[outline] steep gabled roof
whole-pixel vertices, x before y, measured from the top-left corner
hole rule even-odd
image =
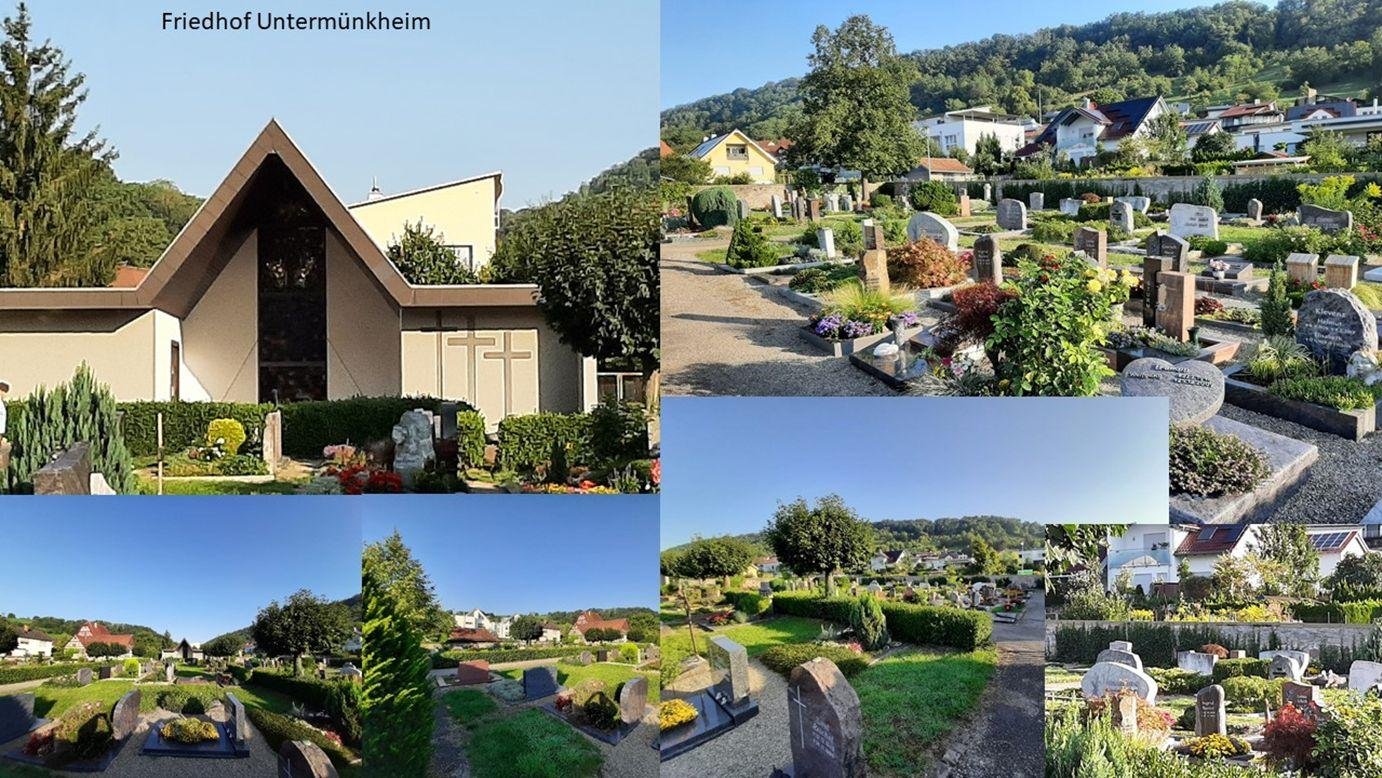
[[[772,160],[774,164],[778,162],[777,158],[740,130],[736,129],[727,133],[710,138],[704,141],[693,150],[690,155],[695,158],[702,158],[719,145],[732,136],[736,136],[757,149]]]
[[[418,286],[409,283],[362,227],[276,120],[270,120],[219,186],[202,205],[134,289],[86,288],[0,289],[0,308],[37,310],[52,309],[161,309],[180,316],[189,312],[229,260],[228,252],[218,251],[221,240],[229,234],[236,215],[249,198],[252,180],[265,164],[277,159],[305,190],[309,199],[320,209],[330,227],[366,267],[379,287],[399,306],[526,306],[534,304],[536,287],[529,285]]]
[[[1190,530],[1175,552],[1175,556],[1217,555],[1230,551],[1238,545],[1249,525],[1224,525],[1199,527]]]

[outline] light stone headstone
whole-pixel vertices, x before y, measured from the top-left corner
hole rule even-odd
[[[1131,695],[1119,695],[1116,699],[1115,712],[1119,729],[1124,735],[1135,735],[1138,730],[1138,697]]]
[[[1139,656],[1135,653],[1130,651],[1114,649],[1106,649],[1098,654],[1096,658],[1096,663],[1109,662],[1124,664],[1139,670],[1144,670],[1143,665]]]
[[[840,199],[840,206],[842,211],[847,212],[854,212],[854,201],[852,196],[848,194],[843,194]]]
[[[1324,283],[1327,288],[1350,289],[1357,285],[1359,278],[1360,257],[1344,255],[1329,255],[1325,261],[1325,274]]]
[[[1002,252],[998,241],[991,235],[986,234],[978,237],[975,241],[972,254],[973,258],[970,274],[971,278],[977,283],[986,283],[1001,284],[1003,280],[1002,267]]]
[[[1014,231],[1027,229],[1027,206],[1019,200],[1006,198],[998,202],[996,209],[997,224],[1002,230]]]
[[[306,740],[285,740],[279,748],[277,760],[279,778],[338,778],[338,773],[323,750],[313,742]]]
[[[750,209],[748,204],[744,199],[739,199],[737,202],[737,206],[738,218],[741,220],[748,219],[750,214]]]
[[[1343,375],[1353,353],[1360,350],[1376,351],[1379,342],[1376,319],[1368,308],[1350,291],[1339,289],[1320,289],[1307,293],[1300,308],[1297,321],[1296,340],[1310,351],[1314,358],[1326,364],[1330,374]]]
[[[1268,672],[1268,679],[1286,678],[1297,682],[1301,681],[1306,668],[1293,657],[1279,653],[1272,657]]]
[[[165,665],[165,680],[170,683],[174,681],[175,673],[175,668],[174,663],[170,662]]]
[[[1309,204],[1301,204],[1297,211],[1298,220],[1301,226],[1313,227],[1327,234],[1331,234],[1351,230],[1353,223],[1353,215],[1351,211],[1345,210],[1336,210]]]
[[[959,195],[958,204],[959,210],[958,215],[961,217],[968,217],[972,215],[972,204],[971,199],[967,192],[963,192]]]
[[[1262,219],[1263,205],[1262,200],[1255,198],[1250,198],[1247,203],[1246,214],[1248,218],[1254,221],[1259,221]]]
[[[1220,684],[1214,684],[1203,689],[1195,695],[1195,734],[1200,737],[1211,734],[1226,735],[1226,716],[1225,689]]]
[[[992,185],[989,183],[985,183],[983,186],[983,200],[992,202]]]
[[[864,252],[857,266],[857,273],[865,289],[880,291],[886,295],[890,290],[890,279],[887,266],[887,259],[886,250],[876,249]]]
[[[829,228],[817,229],[817,240],[818,246],[824,254],[826,258],[833,259],[837,257],[833,230]]]
[[[435,459],[432,418],[423,410],[411,410],[403,413],[392,431],[392,438],[395,444],[394,463],[394,471],[400,475],[405,486],[410,486],[418,473],[428,467]]]
[[[1146,673],[1124,664],[1113,662],[1101,662],[1094,665],[1083,675],[1081,683],[1082,692],[1086,698],[1098,698],[1127,688],[1149,704],[1154,705],[1158,689],[1157,682]]]
[[[1122,396],[1135,397],[1140,396],[1165,397],[1169,399],[1170,423],[1198,424],[1208,420],[1218,412],[1224,400],[1225,381],[1223,373],[1211,363],[1198,360],[1189,360],[1174,364],[1162,359],[1145,357],[1134,360],[1126,367],[1119,378]]]
[[[721,634],[710,639],[708,649],[708,659],[711,667],[717,674],[724,673],[714,686],[715,692],[722,696],[732,704],[737,704],[749,696],[748,660],[746,648]]]
[[[93,682],[93,674],[91,668],[82,667],[78,670],[76,676],[76,681],[79,686],[86,686]]]
[[[1059,210],[1062,215],[1074,216],[1078,215],[1082,204],[1082,200],[1075,198],[1062,198],[1059,202]]]
[[[1211,207],[1186,203],[1175,203],[1169,210],[1170,233],[1179,237],[1206,236],[1215,239],[1219,238],[1219,219],[1217,211]]]
[[[1177,652],[1177,668],[1202,675],[1211,676],[1218,658],[1215,654],[1192,651]]]
[[[1150,207],[1151,201],[1149,197],[1143,196],[1120,196],[1114,198],[1114,202],[1121,202],[1127,204],[1134,210],[1143,214],[1147,213]]]
[[[1109,649],[1131,652],[1133,651],[1133,644],[1129,641],[1111,641],[1108,646]]]
[[[839,195],[833,192],[826,195],[826,210],[832,213],[840,211],[840,204]]]
[[[1126,203],[1116,201],[1111,205],[1109,219],[1110,229],[1117,229],[1124,233],[1131,233],[1135,225],[1132,207]]]
[[[956,251],[958,247],[958,231],[954,225],[944,218],[931,212],[923,211],[915,214],[909,219],[907,227],[908,240],[915,243],[924,237],[932,239],[951,251]]]
[[[777,195],[775,194],[771,196],[771,206],[773,217],[779,219],[783,218],[783,200]]]
[[[1348,677],[1348,689],[1366,693],[1382,684],[1382,662],[1356,660],[1349,666]]]
[[[1028,206],[1030,210],[1034,212],[1044,210],[1044,192],[1030,192],[1028,198]]]
[[[648,681],[646,677],[639,675],[622,684],[617,693],[617,703],[619,707],[621,722],[625,724],[637,724],[643,717],[646,709],[648,697]]]
[[[794,668],[789,677],[787,698],[793,775],[799,778],[861,778],[868,772],[862,749],[863,724],[859,697],[835,664],[828,659],[817,657]]]
[[[1313,284],[1318,278],[1319,255],[1306,253],[1290,253],[1286,259],[1285,267],[1288,277],[1300,284],[1308,286]]]

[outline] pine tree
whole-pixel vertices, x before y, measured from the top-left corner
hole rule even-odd
[[[51,390],[41,387],[22,401],[13,417],[11,437],[14,447],[8,471],[0,476],[0,492],[30,492],[33,487],[33,474],[53,459],[56,454],[79,442],[90,443],[92,472],[101,472],[111,487],[119,493],[132,493],[135,485],[132,460],[119,429],[116,401],[108,386],[98,383],[89,367],[84,363],[78,367],[72,380]]]
[[[1264,336],[1287,335],[1292,331],[1291,314],[1291,306],[1287,294],[1285,276],[1279,260],[1272,269],[1266,295],[1261,304],[1261,327]]]
[[[399,616],[396,602],[381,585],[373,565],[365,563],[362,583],[364,616],[362,657],[364,722],[364,759],[369,775],[385,778],[426,775],[432,750],[433,704],[429,682],[430,657],[421,645],[421,638],[406,619]]]
[[[93,191],[115,156],[98,137],[95,129],[80,137],[75,134],[76,110],[86,98],[83,74],[70,75],[61,51],[48,42],[35,46],[30,37],[31,22],[25,3],[19,3],[17,17],[4,19],[4,39],[0,41],[0,284],[8,286],[105,286],[113,279],[114,261],[112,253],[100,251],[91,237],[104,220],[103,209]]]

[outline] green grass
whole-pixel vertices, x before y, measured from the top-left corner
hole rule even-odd
[[[965,653],[937,653],[925,650],[910,651],[891,656],[860,673],[851,682],[860,699],[864,728],[863,747],[872,775],[916,775],[926,754],[975,708],[996,667],[997,651],[993,647]]]
[[[210,674],[204,668],[188,665],[178,665],[175,669],[175,675],[179,677],[184,677],[188,678],[206,676]]]
[[[527,709],[509,718],[484,722],[476,727],[465,749],[474,778],[491,778],[514,776],[529,778],[569,778],[599,775],[603,760],[597,748],[570,726],[534,709]]]
[[[649,685],[649,700],[654,703],[660,701],[658,673],[639,671],[630,665],[597,662],[587,666],[556,664],[559,684],[570,688],[587,679],[603,680],[607,690],[612,694],[619,684],[628,681],[639,674],[647,678]],[[522,680],[523,669],[514,669],[495,671],[499,675],[516,680]]]
[[[765,621],[720,628],[712,633],[697,629],[696,644],[701,653],[705,651],[709,638],[715,635],[723,635],[744,646],[750,657],[756,657],[775,645],[813,641],[819,637],[822,621],[797,617],[780,616]],[[664,634],[661,641],[664,663],[678,663],[692,653],[690,637],[684,624],[670,635]]]
[[[1057,684],[1079,684],[1082,677],[1080,673],[1068,670],[1058,665],[1051,665],[1047,664],[1045,668],[1045,684],[1048,689]]]
[[[118,699],[134,687],[134,681],[110,679],[94,681],[85,687],[66,687],[44,684],[33,690],[35,697],[34,714],[39,717],[56,718],[75,705],[88,701],[97,701],[107,708],[113,706]],[[141,687],[144,698],[149,696],[148,687]]]
[[[1364,281],[1360,281],[1352,290],[1353,292],[1365,306],[1372,310],[1377,310],[1382,309],[1382,283]]]
[[[277,495],[296,494],[300,483],[288,481],[276,481],[265,483],[251,483],[208,481],[190,481],[174,479],[164,479],[164,495],[248,495],[271,494]],[[155,480],[138,475],[138,493],[148,495],[157,494],[157,484]]]
[[[1274,228],[1260,227],[1251,227],[1221,224],[1219,228],[1219,239],[1229,243],[1252,243],[1266,235]]]
[[[498,709],[498,704],[490,695],[484,692],[472,689],[463,689],[447,692],[442,697],[442,702],[454,719],[462,725],[468,727],[472,726],[480,719]]]
[[[698,252],[696,254],[697,259],[704,262],[722,264],[726,263],[727,249],[721,248],[719,249],[710,249]]]

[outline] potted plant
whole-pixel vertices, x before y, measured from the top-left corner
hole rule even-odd
[[[1214,259],[1209,262],[1208,266],[1213,278],[1220,280],[1224,279],[1229,268],[1229,263],[1221,259]]]

